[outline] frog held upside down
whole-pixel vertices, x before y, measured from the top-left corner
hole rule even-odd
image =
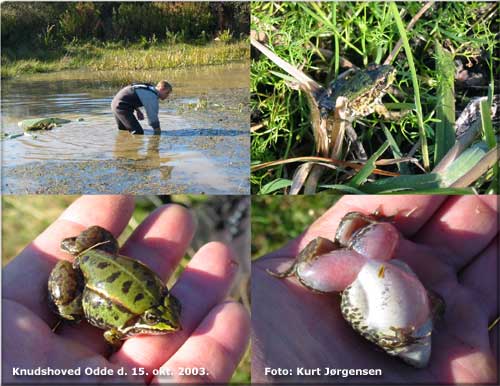
[[[341,293],[340,312],[353,329],[366,339],[376,344],[389,354],[398,357],[414,367],[421,368],[427,366],[431,353],[431,336],[433,328],[433,321],[444,312],[444,302],[440,296],[424,287],[417,276],[406,263],[392,258],[401,237],[396,228],[390,223],[381,219],[379,215],[369,216],[354,211],[344,216],[338,227],[333,241],[320,237],[313,240],[300,252],[292,266],[283,272],[267,272],[279,279],[294,275],[304,287],[319,293]]]
[[[180,330],[180,322],[181,304],[168,290],[164,283],[150,268],[136,260],[118,254],[118,243],[110,232],[98,226],[92,226],[85,230],[78,236],[65,239],[61,242],[61,248],[76,257],[73,263],[65,260],[59,261],[53,269],[48,279],[49,304],[54,312],[64,319],[76,322],[84,319],[94,326],[105,330],[104,337],[111,345],[118,345],[121,340],[137,334],[164,334]]]

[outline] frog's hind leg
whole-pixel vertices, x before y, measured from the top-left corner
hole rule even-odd
[[[358,137],[356,132],[353,127],[351,123],[346,123],[345,128],[345,132],[353,147],[353,151],[357,159],[361,161],[365,161],[368,159],[366,151],[361,141]]]
[[[76,256],[86,250],[94,247],[112,254],[117,254],[119,247],[117,241],[111,232],[99,226],[95,225],[88,228],[82,232],[76,237],[66,238],[61,243],[61,248],[66,251]]]
[[[51,272],[48,281],[48,290],[49,306],[53,312],[62,318],[70,321],[79,322],[83,316],[82,299],[83,283],[83,279],[80,272],[74,269],[71,263],[65,260],[61,260],[56,265]]]
[[[385,119],[391,121],[396,121],[401,119],[409,113],[409,110],[399,111],[389,111],[385,105],[381,103],[379,104],[375,104],[374,107],[374,111]]]
[[[297,265],[302,262],[309,262],[313,261],[320,256],[338,248],[338,244],[327,239],[322,237],[317,237],[311,241],[307,244],[305,248],[300,251],[296,259],[290,267],[286,271],[282,272],[275,272],[268,269],[267,268],[266,272],[275,277],[279,278],[283,278],[295,275]]]
[[[124,334],[120,332],[115,328],[108,329],[110,330],[105,331],[103,335],[106,341],[115,347],[120,345],[121,344],[121,340],[124,338]]]

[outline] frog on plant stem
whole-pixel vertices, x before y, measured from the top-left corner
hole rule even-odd
[[[61,249],[75,256],[74,263],[64,260],[59,261],[51,272],[48,282],[49,303],[53,311],[63,319],[78,322],[83,319],[98,328],[105,329],[104,337],[111,345],[118,345],[121,340],[137,334],[164,334],[180,330],[181,304],[168,290],[164,283],[150,268],[136,260],[118,254],[118,243],[110,232],[100,226],[92,226],[85,230],[78,236],[65,239],[61,242]]]
[[[391,113],[386,109],[381,100],[394,81],[396,72],[395,68],[389,65],[370,65],[365,70],[357,69],[350,69],[346,71],[329,84],[327,88],[322,90],[316,97],[323,119],[335,109],[335,102],[339,97],[343,97],[347,98],[346,111],[346,116],[351,120],[376,112],[385,117],[391,117]]]
[[[330,141],[329,148],[334,159],[339,157],[345,131],[356,147],[355,151],[358,158],[366,159],[366,153],[361,144],[357,142],[357,136],[352,127],[352,122],[357,119],[366,116],[375,112],[387,119],[395,119],[402,117],[400,113],[388,111],[382,102],[382,98],[394,82],[396,70],[392,65],[370,65],[364,70],[356,68],[347,70],[329,84],[327,88],[322,88],[312,96],[319,110],[319,126],[329,131]],[[331,126],[330,131],[324,126]],[[326,122],[331,119],[331,122]]]

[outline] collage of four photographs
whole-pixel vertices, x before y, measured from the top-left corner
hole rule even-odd
[[[5,2],[1,4],[2,280],[2,384],[111,384],[497,384],[499,347],[499,241],[498,212],[499,136],[498,3],[486,2]]]

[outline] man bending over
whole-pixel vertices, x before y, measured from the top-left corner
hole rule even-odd
[[[166,81],[160,81],[156,86],[146,83],[134,83],[121,89],[114,97],[111,104],[112,110],[117,123],[120,130],[127,130],[134,134],[144,134],[142,127],[138,121],[144,119],[144,115],[139,108],[144,106],[147,116],[149,125],[154,129],[156,134],[161,132],[158,116],[159,106],[159,99],[165,100],[172,91],[172,86]],[[134,116],[134,111],[138,117]]]

